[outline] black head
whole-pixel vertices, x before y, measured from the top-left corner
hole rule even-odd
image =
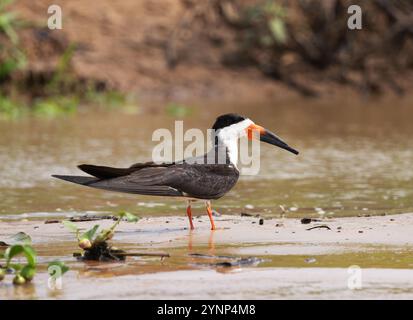
[[[215,122],[212,128],[212,129],[217,130],[221,129],[228,126],[238,123],[244,120],[245,120],[245,118],[237,114],[231,113],[227,114],[225,114],[218,117]]]
[[[259,140],[279,147],[298,155],[298,151],[292,148],[286,143],[280,139],[280,138],[270,131],[250,121],[245,124],[245,128],[240,127],[239,130],[245,130],[245,134],[247,135],[249,140],[251,140],[254,138],[253,131],[259,134]],[[237,114],[231,113],[230,114],[220,115],[216,120],[212,128],[216,131],[238,123],[247,119]],[[219,144],[218,143],[218,135],[215,135],[215,145]]]

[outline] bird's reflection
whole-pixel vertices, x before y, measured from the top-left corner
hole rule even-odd
[[[208,249],[207,254],[211,255],[215,255],[215,242],[214,237],[216,230],[210,230],[210,232],[208,238]],[[194,233],[197,231],[189,230],[188,239],[188,253],[191,254],[195,252],[193,252],[194,244]]]

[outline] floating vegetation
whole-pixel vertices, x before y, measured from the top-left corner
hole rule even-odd
[[[23,232],[19,232],[10,238],[11,245],[5,242],[0,242],[0,247],[4,247],[7,249],[3,252],[0,252],[0,260],[4,260],[4,265],[0,263],[0,281],[4,280],[8,274],[14,275],[12,282],[15,285],[23,285],[32,281],[36,273],[37,265],[37,254],[31,244],[31,237]],[[59,261],[54,261],[52,264],[59,265],[63,273],[67,271],[69,268]],[[20,263],[21,259],[14,261],[22,256],[26,259],[26,263]]]
[[[2,281],[7,273],[14,274],[13,284],[17,285],[21,285],[31,281],[33,279],[36,272],[36,253],[32,246],[28,244],[17,244],[7,248],[0,258],[4,259],[6,263],[4,267],[0,267],[0,278]],[[26,259],[27,263],[25,264],[14,262],[13,259],[19,255],[23,255]]]
[[[99,225],[94,225],[93,227],[82,234],[80,234],[80,230],[76,224],[67,220],[63,221],[63,224],[69,229],[75,233],[78,242],[78,246],[83,250],[83,254],[75,254],[76,257],[81,260],[108,261],[123,261],[128,254],[122,250],[120,250],[109,245],[107,241],[111,240],[115,233],[115,229],[124,218],[128,222],[137,222],[139,218],[128,212],[123,211],[118,214],[118,217],[114,224],[108,229],[102,229],[98,234]]]

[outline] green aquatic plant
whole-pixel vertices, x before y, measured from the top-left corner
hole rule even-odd
[[[180,104],[175,103],[171,103],[166,106],[166,113],[170,116],[181,118],[182,117],[188,116],[192,114],[192,108],[188,106]]]
[[[48,264],[48,271],[50,276],[56,278],[63,275],[68,271],[69,271],[69,267],[65,265],[65,263],[56,259]],[[57,272],[58,269],[61,272]]]
[[[24,110],[21,105],[21,104],[7,97],[0,94],[0,119],[8,120],[12,119],[16,119],[20,117],[24,112]]]
[[[79,103],[79,98],[75,96],[57,96],[38,99],[31,105],[25,104],[4,96],[0,94],[0,119],[5,120],[11,120],[18,119],[26,115],[30,115],[32,114],[39,117],[50,118],[73,114],[77,111]]]
[[[31,244],[31,237],[23,232],[19,232],[12,236],[8,242],[13,244],[10,245],[5,242],[1,242],[3,247],[7,248],[4,252],[0,252],[0,259],[3,259],[5,262],[4,266],[0,263],[0,281],[4,280],[7,274],[14,274],[13,283],[15,285],[22,285],[33,280],[37,270],[37,254]],[[49,263],[49,267],[53,265],[58,266],[61,270],[62,275],[70,269],[62,262],[57,260]],[[21,262],[21,257],[25,258],[26,263]]]
[[[115,109],[123,106],[127,104],[129,99],[126,95],[121,92],[114,90],[102,91],[98,91],[93,88],[89,88],[85,94],[85,98],[86,102],[97,105],[97,106],[102,107],[109,109]]]
[[[27,282],[32,281],[36,272],[36,262],[37,256],[35,251],[30,244],[17,244],[9,247],[5,251],[0,258],[3,258],[5,261],[5,267],[0,269],[0,280],[4,279],[6,274],[6,270],[10,270],[14,275],[13,283],[16,285],[21,285]],[[27,259],[25,264],[13,261],[15,258],[22,255]]]
[[[79,99],[74,96],[58,96],[37,100],[34,104],[32,108],[35,115],[43,117],[48,117],[50,118],[59,116],[64,115],[72,114],[76,112],[79,104]]]
[[[128,222],[136,222],[140,219],[138,217],[126,211],[118,213],[116,220],[111,227],[102,230],[98,232],[100,226],[96,225],[81,234],[79,227],[73,222],[66,220],[62,222],[68,229],[75,233],[79,248],[83,249],[83,253],[80,258],[84,260],[124,260],[125,256],[123,255],[123,251],[115,249],[108,245],[107,241],[111,240],[115,233],[116,228],[122,220],[126,220]]]

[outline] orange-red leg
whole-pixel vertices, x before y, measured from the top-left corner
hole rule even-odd
[[[210,220],[211,226],[211,230],[215,230],[216,229],[215,226],[212,213],[211,205],[209,201],[206,202],[206,207],[208,215]]]
[[[188,203],[187,210],[187,214],[189,221],[190,225],[190,229],[193,230],[194,230],[194,227],[192,217],[191,207],[190,203]]]

